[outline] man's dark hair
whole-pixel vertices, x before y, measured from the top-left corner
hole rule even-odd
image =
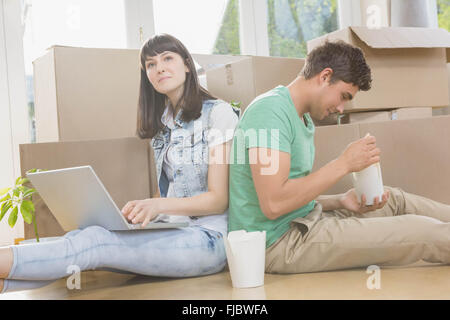
[[[307,55],[305,64],[300,74],[306,79],[312,78],[326,68],[331,68],[333,72],[329,83],[334,83],[340,80],[357,86],[359,90],[366,91],[371,88],[371,71],[365,60],[364,54],[360,48],[351,45],[341,40],[333,42],[327,40],[325,43],[315,48]]]

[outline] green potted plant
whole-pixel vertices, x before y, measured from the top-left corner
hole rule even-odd
[[[235,101],[231,101],[230,104],[231,106],[237,109],[240,109],[241,107],[241,102]]]
[[[24,186],[24,184],[29,182],[30,180],[26,178],[18,177],[15,182],[15,186],[8,188],[0,189],[0,221],[9,214],[8,223],[11,228],[15,227],[19,213],[21,214],[25,222],[29,224],[33,223],[37,242],[40,242],[37,228],[34,203],[33,205],[32,195],[37,192],[35,189]],[[32,169],[27,171],[27,173],[46,171],[40,169]]]

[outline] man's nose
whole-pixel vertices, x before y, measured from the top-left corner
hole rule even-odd
[[[342,114],[344,111],[344,104],[342,104],[336,107],[336,108],[339,112],[340,113]]]

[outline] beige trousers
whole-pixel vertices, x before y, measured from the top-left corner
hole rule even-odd
[[[325,271],[359,267],[366,267],[370,265],[386,266],[391,265],[405,265],[421,260],[434,263],[450,263],[450,206],[419,196],[407,193],[399,188],[384,187],[390,191],[390,197],[384,208],[364,214],[355,214],[347,210],[337,210],[323,213],[320,203],[305,218],[297,218],[292,221],[290,229],[272,245],[266,249],[266,262],[265,269],[267,273],[299,273]]]

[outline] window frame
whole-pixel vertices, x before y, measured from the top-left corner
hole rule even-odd
[[[22,8],[21,1],[13,0],[0,0],[0,74],[3,74],[0,78],[0,145],[2,152],[2,156],[0,159],[0,188],[11,187],[14,183],[16,178],[21,175],[20,168],[20,157],[19,144],[30,143],[29,122],[27,108],[25,70],[23,44],[22,38],[23,32],[21,21]],[[24,233],[23,223],[23,219],[20,215],[15,226],[12,230],[4,221],[1,227],[6,230],[1,235],[0,243],[11,242],[10,238],[22,238]]]
[[[270,56],[268,31],[267,24],[267,11],[268,9],[266,0],[262,1],[260,0],[239,0],[239,12],[240,34],[240,46],[242,55]]]
[[[145,40],[155,34],[154,11],[153,0],[124,0],[126,30],[127,44],[127,48],[132,49],[139,49]]]

